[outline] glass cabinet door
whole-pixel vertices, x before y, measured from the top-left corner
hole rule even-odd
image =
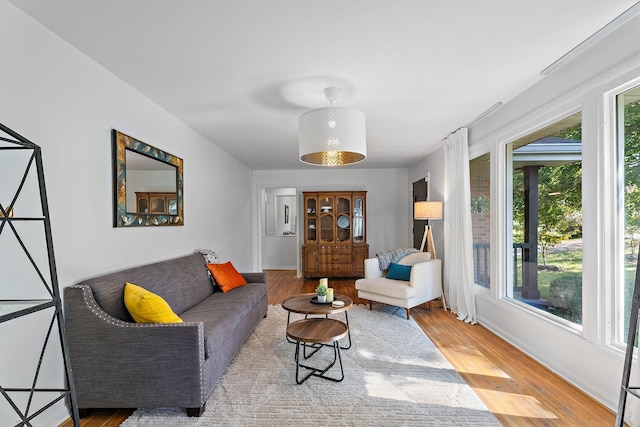
[[[149,198],[147,197],[142,197],[138,196],[137,207],[137,213],[148,213],[149,211]]]
[[[334,197],[320,197],[319,203],[320,205],[320,238],[322,242],[335,242],[334,231]]]
[[[364,220],[365,208],[365,201],[364,196],[354,195],[353,202],[353,238],[354,242],[365,242],[365,224]]]
[[[165,197],[157,196],[155,196],[150,198],[151,212],[153,214],[162,214],[167,212],[165,202],[166,204],[166,200]]]
[[[351,194],[348,195],[343,195],[337,196],[336,218],[337,242],[351,242]]]
[[[317,242],[317,215],[316,211],[317,207],[317,202],[316,198],[305,198],[306,212],[306,225],[305,236],[306,242]]]
[[[170,215],[176,215],[178,214],[177,207],[177,198],[169,198],[167,201],[168,208],[168,212],[166,212]]]

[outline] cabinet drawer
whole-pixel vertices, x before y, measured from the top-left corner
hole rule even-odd
[[[333,263],[329,265],[328,272],[331,275],[337,276],[345,274],[349,274],[352,270],[352,263],[348,262],[350,263]]]
[[[352,246],[350,245],[324,245],[320,247],[320,250],[323,255],[328,254],[351,254],[352,252]]]
[[[351,263],[353,259],[351,253],[345,254],[340,253],[330,254],[322,254],[321,261],[324,264],[347,263]]]

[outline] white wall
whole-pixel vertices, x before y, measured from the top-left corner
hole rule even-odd
[[[236,160],[103,68],[36,22],[5,0],[0,0],[0,51],[3,55],[0,70],[0,122],[42,147],[44,167],[60,287],[65,287],[91,276],[132,266],[191,253],[197,248],[212,248],[224,259],[231,259],[239,270],[249,271],[254,262],[250,248],[254,243],[250,211],[254,210],[250,171]],[[176,227],[112,228],[111,132],[114,128],[184,159],[184,198],[185,226]],[[16,331],[7,327],[9,321],[0,327],[0,342],[5,343],[20,338],[29,324]],[[65,408],[59,405],[49,412],[44,425],[56,425],[68,416]],[[8,349],[2,344],[2,366],[16,365],[26,370],[31,367],[20,365],[20,356],[3,353]],[[59,377],[60,372],[53,368],[43,373],[44,379]],[[0,424],[5,424],[7,414],[0,405]]]
[[[367,216],[366,233],[370,256],[374,256],[376,253],[394,248],[407,247],[411,245],[407,231],[409,227],[408,220],[410,216],[410,187],[407,183],[407,169],[358,169],[320,168],[316,170],[267,171],[254,171],[253,182],[253,194],[254,200],[258,199],[261,187],[296,187],[298,192],[298,218],[302,218],[303,201],[302,191],[348,191],[363,190],[367,191],[366,212]],[[254,254],[254,269],[259,268],[260,256],[257,243],[252,246],[257,249]],[[298,249],[304,239],[303,231],[298,220]],[[259,233],[257,213],[253,218],[256,240]],[[298,267],[300,264],[300,251],[298,250]]]
[[[298,239],[296,235],[274,235],[272,236],[262,236],[262,265],[261,269],[292,270],[297,270]]]
[[[491,292],[476,287],[476,298],[479,322],[518,347],[613,410],[617,407],[624,355],[622,348],[614,343],[612,332],[616,314],[613,302],[617,297],[612,286],[615,281],[614,256],[615,228],[611,222],[615,215],[615,177],[611,144],[611,118],[606,113],[606,92],[640,76],[640,17],[636,17],[622,28],[608,36],[569,64],[559,69],[519,96],[509,102],[470,130],[470,153],[472,157],[487,152],[491,152],[492,178],[492,259]],[[583,328],[569,328],[503,297],[505,285],[505,263],[508,257],[504,244],[504,144],[581,109],[583,117]],[[440,163],[440,154],[436,152],[409,170],[410,179]],[[635,383],[640,382],[634,372]]]

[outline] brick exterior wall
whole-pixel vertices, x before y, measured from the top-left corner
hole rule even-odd
[[[470,161],[470,192],[472,205],[479,206],[478,199],[480,197],[485,200],[481,206],[486,209],[483,212],[471,214],[474,249],[474,277],[477,283],[489,286],[490,278],[490,211],[489,207],[490,195],[490,189],[489,156],[488,154]]]

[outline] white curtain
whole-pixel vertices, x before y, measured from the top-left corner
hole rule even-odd
[[[473,242],[470,203],[470,190],[468,144],[468,128],[461,128],[444,139],[445,166],[444,211],[445,260],[444,271],[445,297],[453,313],[457,314],[459,320],[474,324],[476,323],[476,311],[474,293],[473,255]]]

